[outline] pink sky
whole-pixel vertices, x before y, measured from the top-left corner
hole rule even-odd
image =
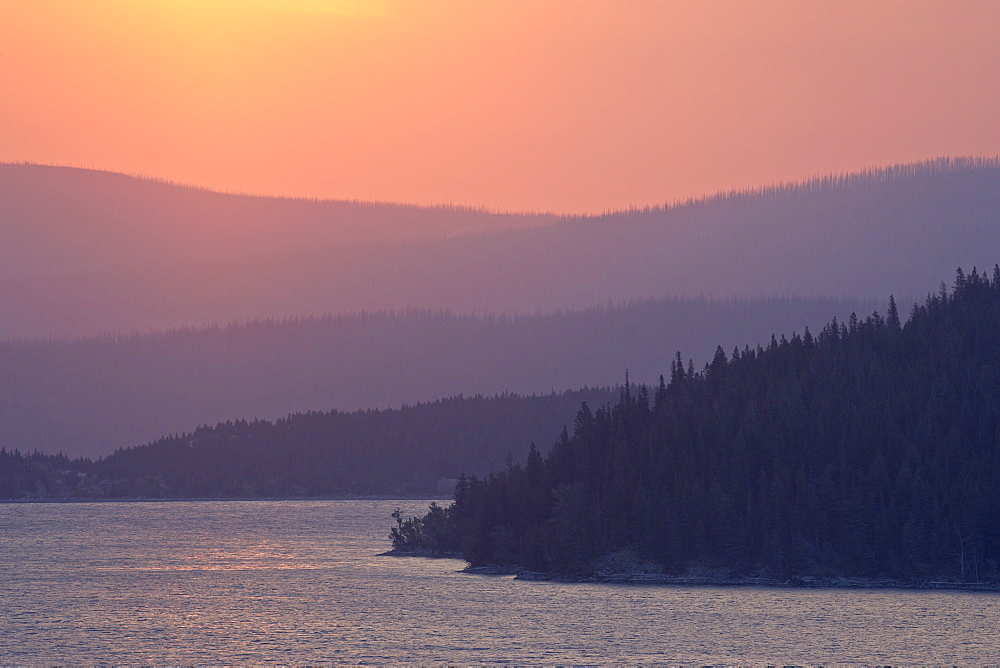
[[[940,156],[1000,155],[1000,2],[852,2],[775,2],[532,0],[397,2],[389,0],[149,0],[8,0],[0,3],[0,161],[31,161],[145,174],[219,189],[271,194],[477,205],[507,209],[589,212],[669,201],[716,191]]]

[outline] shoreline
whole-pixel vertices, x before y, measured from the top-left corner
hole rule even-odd
[[[378,553],[374,556],[402,558],[411,557],[437,559],[450,559],[464,561],[461,554],[457,553],[447,553],[437,552],[430,550],[403,550],[391,549],[385,552]],[[467,569],[462,569],[456,572],[462,572],[472,567],[467,567]]]
[[[642,573],[629,573],[581,576],[553,574],[493,566],[468,566],[459,572],[474,575],[497,576],[512,576],[516,580],[532,582],[582,583],[597,584],[617,584],[647,586],[720,587],[758,587],[784,589],[916,590],[923,591],[967,591],[1000,593],[1000,583],[980,582],[916,581],[910,582],[881,578],[793,576],[787,579],[771,577],[737,577],[683,576]],[[408,556],[403,554],[391,556]]]
[[[0,499],[0,504],[22,505],[41,504],[80,504],[103,503],[137,503],[210,502],[221,502],[244,501],[252,502],[269,501],[419,501],[442,501],[432,496],[365,495],[361,496],[341,495],[333,496],[299,497],[295,496],[279,497],[149,497],[121,498],[68,498],[64,499],[52,498],[30,499]]]
[[[795,576],[786,579],[764,576],[725,577],[709,576],[670,575],[650,573],[613,573],[598,575],[580,576],[546,573],[496,565],[478,566],[468,565],[456,572],[464,574],[492,577],[511,577],[515,580],[530,582],[551,582],[569,584],[607,584],[647,586],[711,587],[739,588],[757,587],[775,589],[907,590],[916,591],[956,591],[1000,593],[1000,583],[980,582],[954,582],[929,580],[909,582],[882,578]],[[464,560],[461,555],[436,553],[428,550],[408,551],[391,550],[375,555],[401,558],[411,557]]]

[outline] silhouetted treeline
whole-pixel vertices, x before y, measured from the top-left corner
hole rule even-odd
[[[201,424],[213,424],[232,417],[274,419],[295,412],[397,406],[461,394],[531,393],[620,383],[623,371],[630,368],[638,381],[656,381],[638,371],[664,368],[672,350],[682,348],[700,365],[711,358],[715,343],[733,345],[767,340],[772,331],[789,332],[806,324],[819,326],[835,314],[845,318],[852,310],[865,313],[885,305],[862,300],[772,297],[742,300],[656,299],[547,314],[476,315],[414,310],[266,321],[202,329],[177,329],[165,333],[63,341],[0,343],[0,447],[95,457]]]
[[[191,433],[165,437],[147,445],[122,449],[97,461],[0,449],[0,498],[259,497],[349,495],[448,495],[453,482],[463,471],[482,474],[513,461],[527,442],[549,443],[570,420],[581,401],[604,402],[615,396],[612,389],[584,389],[538,396],[455,397],[397,409],[295,414],[275,422],[238,420],[202,427]]]
[[[52,456],[34,451],[30,453],[22,453],[17,449],[9,451],[5,447],[0,447],[0,498],[49,498],[65,490],[77,490],[92,480],[93,462],[85,458],[71,459],[61,453]]]
[[[765,186],[730,190],[706,197],[692,197],[684,200],[657,206],[634,207],[622,212],[608,212],[599,216],[615,218],[624,215],[639,215],[664,212],[673,209],[702,206],[712,208],[729,203],[743,203],[784,198],[797,199],[805,195],[824,194],[847,189],[856,189],[876,191],[886,185],[901,181],[924,181],[928,183],[940,178],[999,169],[1000,162],[997,158],[971,157],[957,158],[943,157],[916,163],[906,163],[842,173],[824,175],[809,179]]]
[[[587,573],[606,555],[633,554],[680,575],[693,567],[722,569],[731,574],[891,577],[902,580],[1000,581],[1000,269],[991,276],[959,270],[954,289],[929,296],[902,327],[893,301],[886,314],[831,322],[815,336],[808,332],[726,354],[721,348],[701,372],[685,365],[678,353],[667,378],[650,388],[625,384],[616,405],[579,410],[571,435],[565,432],[546,456],[532,448],[524,465],[509,466],[484,478],[466,477],[456,487],[454,505],[399,524],[393,532],[397,546],[460,551],[473,565],[496,563],[556,573]]]

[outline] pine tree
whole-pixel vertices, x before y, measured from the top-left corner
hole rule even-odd
[[[886,324],[892,331],[897,332],[901,330],[901,324],[896,303],[893,295],[890,295],[889,300],[886,319]]]

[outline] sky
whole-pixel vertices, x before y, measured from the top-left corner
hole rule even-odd
[[[103,169],[152,176],[221,190],[275,195],[469,205],[508,210],[583,213],[670,202],[709,193],[942,156],[1000,155],[1000,1],[751,1],[445,0],[22,0],[0,0],[0,159]]]

